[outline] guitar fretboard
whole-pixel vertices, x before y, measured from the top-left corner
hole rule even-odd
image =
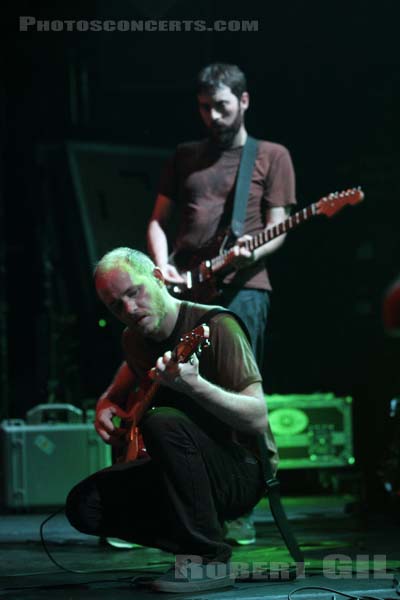
[[[244,243],[245,247],[250,251],[255,250],[261,246],[287,232],[295,228],[312,217],[318,214],[316,204],[314,203],[301,210],[283,221],[268,228],[262,231]],[[230,250],[226,250],[216,257],[210,260],[207,266],[213,270],[217,270],[223,266],[226,261],[226,258]]]

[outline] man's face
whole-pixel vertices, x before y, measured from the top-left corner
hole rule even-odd
[[[136,273],[130,265],[123,263],[96,275],[95,283],[98,296],[102,301],[117,318],[131,329],[136,330],[148,338],[158,334],[163,321],[167,314],[167,306],[161,278],[158,278],[156,269],[152,274],[144,275]]]
[[[228,86],[222,84],[212,92],[198,95],[198,102],[200,115],[211,137],[220,148],[229,148],[243,123],[244,113],[248,105],[248,94],[244,92],[240,101],[232,92]]]

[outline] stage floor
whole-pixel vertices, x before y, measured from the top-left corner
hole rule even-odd
[[[209,599],[216,597],[248,600],[258,598],[278,600],[288,599],[290,592],[295,600],[332,599],[334,593],[317,589],[304,589],[292,594],[297,588],[329,588],[337,591],[336,598],[342,598],[339,592],[353,597],[400,598],[400,531],[399,520],[387,511],[365,514],[353,509],[352,497],[347,496],[319,496],[285,498],[286,509],[306,558],[305,575],[295,580],[265,580],[265,574],[269,567],[275,569],[273,563],[280,563],[283,578],[291,561],[269,512],[267,500],[263,500],[255,510],[257,541],[254,545],[234,547],[232,561],[241,564],[242,579],[236,582],[234,588],[215,592],[179,594],[157,594],[133,585],[133,579],[139,576],[163,573],[173,562],[173,556],[154,549],[139,547],[128,550],[119,550],[102,543],[96,538],[82,535],[71,528],[62,513],[56,516],[44,526],[44,537],[50,553],[65,571],[53,564],[46,554],[40,540],[39,527],[49,513],[2,514],[0,518],[1,559],[0,564],[0,598],[91,600],[136,598],[140,600],[158,596],[167,598],[172,596]],[[336,572],[333,570],[334,554],[342,554]]]

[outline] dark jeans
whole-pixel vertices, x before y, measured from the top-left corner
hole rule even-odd
[[[227,287],[223,289],[223,294],[218,299],[218,303],[231,310],[237,314],[244,322],[250,334],[252,348],[260,371],[262,371],[264,353],[265,335],[268,314],[270,303],[270,296],[268,291],[253,289],[238,289]]]
[[[102,536],[117,537],[177,554],[192,554],[202,556],[205,562],[212,560],[227,561],[231,554],[231,547],[224,542],[222,524],[225,519],[233,519],[250,510],[263,495],[263,480],[260,465],[251,453],[234,442],[217,440],[203,431],[185,415],[178,410],[166,407],[157,407],[146,414],[141,423],[141,429],[146,447],[152,458],[114,466],[96,473],[73,488],[67,499],[66,514],[71,524],[84,533]]]

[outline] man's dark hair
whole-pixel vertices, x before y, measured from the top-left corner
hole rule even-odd
[[[198,75],[197,82],[197,94],[206,93],[213,93],[222,84],[227,86],[231,89],[232,93],[240,99],[244,91],[247,91],[247,84],[245,75],[239,68],[238,66],[224,63],[213,63],[203,68]]]

